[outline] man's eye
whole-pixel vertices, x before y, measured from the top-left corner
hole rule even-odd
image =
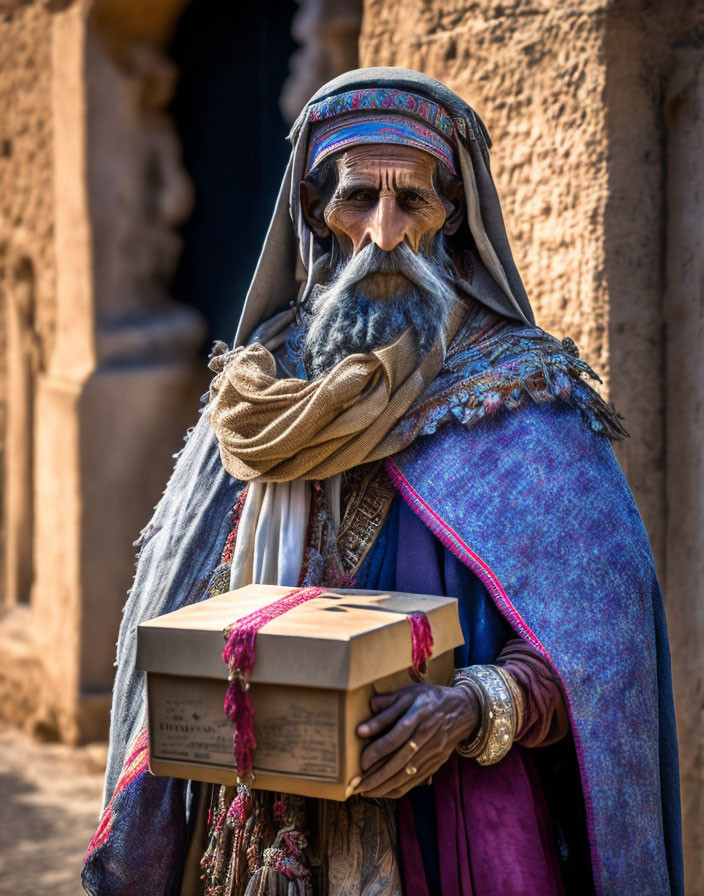
[[[374,197],[371,191],[362,189],[360,189],[352,192],[347,198],[356,201],[364,201],[362,202],[372,201]]]
[[[414,191],[409,191],[403,194],[403,201],[412,204],[416,204],[424,201],[422,196],[418,193]]]

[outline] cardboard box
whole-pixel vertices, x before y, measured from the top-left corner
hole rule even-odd
[[[356,734],[356,726],[370,716],[369,703],[374,691],[392,691],[411,684],[412,646],[407,614],[416,610],[427,614],[435,642],[425,681],[448,685],[453,671],[453,649],[463,642],[455,598],[336,589],[296,607],[263,627],[256,639],[256,660],[250,680],[255,716],[254,788],[339,800],[347,798],[349,781],[359,773],[359,759],[364,743]],[[225,626],[284,595],[291,589],[274,586],[248,586],[140,624],[138,631],[137,667],[147,672],[150,753],[150,770],[156,774],[227,784],[236,783],[231,723],[222,709],[227,685],[227,668],[222,659]]]

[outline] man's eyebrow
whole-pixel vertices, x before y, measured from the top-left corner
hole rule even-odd
[[[437,194],[433,190],[429,189],[426,186],[414,185],[410,183],[408,184],[396,185],[396,189],[400,192],[413,192],[417,193],[421,196],[428,198],[435,198]]]
[[[378,178],[375,180],[370,177],[362,175],[352,175],[347,177],[341,177],[338,185],[340,190],[347,192],[352,189],[365,189],[380,190],[380,182]]]
[[[370,178],[362,176],[352,176],[348,178],[341,178],[338,184],[338,195],[344,195],[360,189],[379,191],[381,187],[378,180],[375,181]],[[416,185],[411,182],[400,184],[394,181],[394,188],[399,192],[414,192],[425,198],[435,198],[437,194],[426,186]]]
[[[410,178],[404,182],[404,172],[400,172],[400,174],[394,173],[392,180],[393,187],[398,191],[415,192],[424,197],[433,197],[436,195],[433,189],[428,188],[427,184],[414,183]]]

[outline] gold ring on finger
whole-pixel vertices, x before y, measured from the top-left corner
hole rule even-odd
[[[417,768],[412,765],[406,765],[405,770],[406,774],[412,777],[413,776],[417,773]]]
[[[408,745],[411,749],[414,754],[419,748],[415,741],[411,739],[411,740],[408,741]]]

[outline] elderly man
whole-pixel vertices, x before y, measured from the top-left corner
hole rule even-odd
[[[105,812],[86,856],[83,881],[90,893],[345,894],[454,894],[482,896],[682,893],[676,746],[663,609],[645,533],[608,441],[625,435],[617,415],[585,381],[594,376],[570,340],[558,341],[538,329],[510,252],[489,167],[489,137],[475,113],[446,87],[417,73],[394,68],[353,71],[325,86],[307,105],[292,132],[293,152],[232,350],[217,346],[207,410],[191,435],[153,520],[143,533],[137,573],[120,634]],[[368,741],[352,798],[341,804],[150,777],[142,682],[133,665],[137,622],[247,583],[343,586],[457,596],[465,642],[456,652],[454,678],[444,687],[421,684],[375,697],[359,734]]]

